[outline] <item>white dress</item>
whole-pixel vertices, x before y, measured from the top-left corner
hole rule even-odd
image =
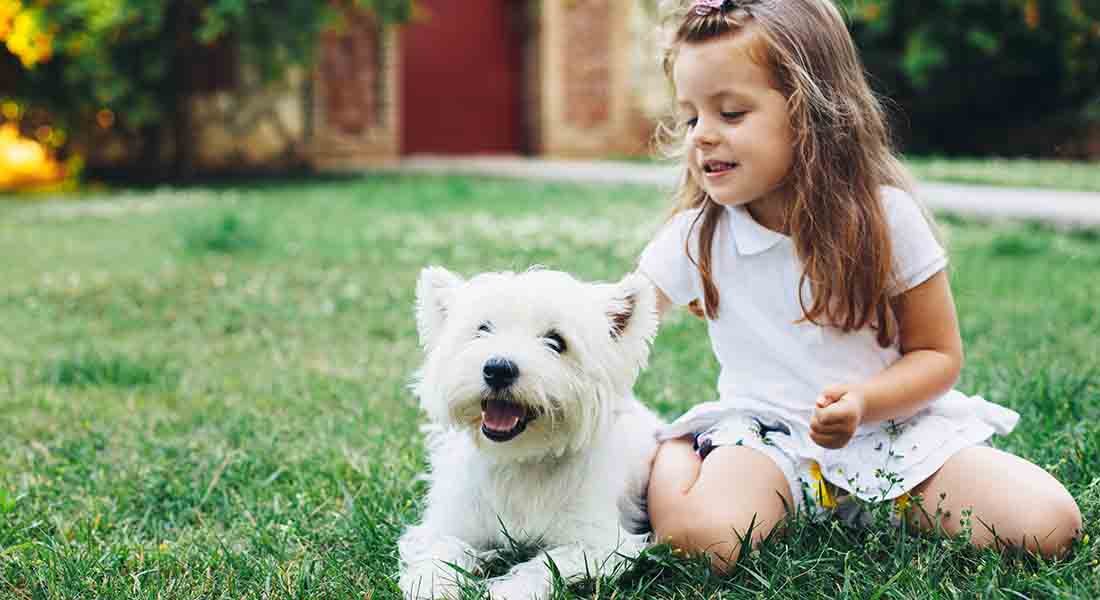
[[[693,435],[707,446],[741,443],[758,449],[774,459],[787,477],[796,502],[815,498],[817,505],[830,509],[834,501],[821,488],[825,481],[866,501],[897,499],[935,472],[958,450],[986,442],[994,433],[1005,434],[1015,426],[1019,415],[1008,409],[953,389],[908,419],[862,424],[846,447],[833,450],[817,446],[808,436],[816,399],[827,385],[862,382],[887,368],[902,356],[897,346],[880,347],[871,328],[848,333],[799,320],[803,315],[797,292],[801,267],[790,238],[759,225],[743,207],[725,209],[712,244],[712,273],[720,294],[718,317],[708,321],[709,336],[721,369],[718,385],[719,400],[698,405],[663,430],[662,439]],[[946,257],[916,201],[903,190],[882,187],[881,196],[889,226],[900,293],[922,283],[947,266]],[[644,249],[639,267],[674,303],[682,305],[703,296],[698,270],[685,253],[685,240],[693,256],[698,252],[698,209],[678,213]],[[801,291],[806,307],[812,297],[807,283]]]

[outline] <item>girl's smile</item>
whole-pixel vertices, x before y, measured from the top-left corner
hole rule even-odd
[[[714,160],[707,160],[702,163],[702,167],[707,179],[712,180],[730,173],[738,166],[737,163]]]

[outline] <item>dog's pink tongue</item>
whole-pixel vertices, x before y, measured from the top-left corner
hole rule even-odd
[[[488,400],[482,412],[483,424],[491,429],[498,431],[510,431],[516,426],[524,414],[524,410],[522,406],[513,403],[500,400]]]

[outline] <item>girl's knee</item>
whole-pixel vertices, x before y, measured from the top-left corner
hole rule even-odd
[[[667,519],[660,525],[653,523],[657,543],[667,543],[689,555],[707,554],[714,570],[724,572],[735,563],[742,549],[742,543],[750,540],[753,547],[769,535],[777,524],[766,522],[756,513],[716,514],[697,509],[683,511],[679,517]]]
[[[1044,499],[1035,501],[1023,517],[1022,529],[1025,539],[1012,541],[1018,544],[1022,542],[1024,547],[1031,551],[1036,551],[1045,556],[1056,557],[1064,555],[1070,548],[1074,539],[1080,535],[1083,525],[1080,509],[1072,497],[1063,489],[1059,489],[1061,493],[1053,494]]]
[[[1079,506],[1066,489],[1052,479],[1050,485],[1027,491],[1026,502],[1021,502],[1022,498],[1015,498],[1012,509],[1003,504],[997,512],[1001,517],[1000,521],[985,522],[980,511],[976,511],[972,541],[979,546],[1012,547],[1048,557],[1059,557],[1069,550],[1075,538],[1079,536],[1083,526]]]
[[[1025,539],[1009,540],[1015,544],[1023,542],[1023,546],[1030,551],[1036,551],[1045,556],[1061,556],[1069,549],[1073,541],[1081,532],[1083,525],[1080,510],[1076,502],[1067,489],[1052,476],[1044,472],[1042,477],[1037,477],[1031,489],[1027,492],[1030,497],[1026,504],[1028,508],[1020,511],[1020,529]]]
[[[960,452],[950,459],[939,472],[913,490],[925,498],[925,509],[935,511],[939,504],[928,505],[928,497],[934,502],[942,501],[947,512],[942,521],[951,534],[961,530],[962,518],[966,511],[973,511],[971,541],[980,546],[1009,546],[1048,556],[1061,556],[1070,546],[1082,529],[1082,517],[1076,502],[1063,485],[1050,474],[1036,465],[1016,456],[992,448],[974,447]],[[931,523],[922,520],[922,525],[930,527]],[[934,521],[941,520],[937,512]]]

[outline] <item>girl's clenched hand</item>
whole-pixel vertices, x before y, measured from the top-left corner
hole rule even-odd
[[[833,385],[827,387],[817,399],[814,414],[810,423],[810,437],[814,442],[823,447],[833,449],[844,447],[854,435],[863,418],[865,400],[862,394],[847,385]]]

